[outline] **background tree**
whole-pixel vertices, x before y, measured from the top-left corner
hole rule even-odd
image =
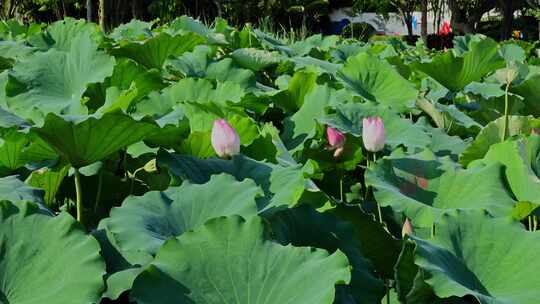
[[[421,23],[421,36],[425,44],[427,44],[428,28],[428,0],[421,0],[421,10],[422,14]]]
[[[496,7],[497,0],[448,0],[448,6],[452,14],[451,23],[453,29],[462,33],[472,33],[476,32],[477,26],[483,15]]]
[[[526,1],[529,6],[526,13],[531,16],[535,17],[538,21],[538,25],[539,41],[540,39],[540,0],[526,0]]]

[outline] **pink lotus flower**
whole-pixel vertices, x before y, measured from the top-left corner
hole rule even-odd
[[[402,237],[405,237],[405,235],[409,235],[409,236],[414,234],[414,230],[412,224],[412,223],[407,217],[403,225],[402,232]]]
[[[362,137],[364,145],[367,151],[373,152],[377,152],[383,149],[386,141],[386,137],[384,125],[383,120],[379,117],[369,117],[363,119],[363,124]]]
[[[330,150],[335,150],[334,155],[334,157],[338,157],[342,154],[344,149],[343,149],[346,139],[345,135],[336,129],[333,128],[328,126],[326,130],[327,138],[329,145]]]
[[[240,151],[240,139],[238,134],[234,128],[224,119],[214,120],[211,136],[211,143],[214,150],[218,156],[224,158],[228,158],[239,153]]]

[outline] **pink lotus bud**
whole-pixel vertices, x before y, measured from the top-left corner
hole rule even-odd
[[[227,121],[223,119],[219,119],[214,121],[211,137],[211,143],[216,153],[219,157],[226,158],[230,157],[239,153],[240,151],[240,139],[238,134],[235,130]]]
[[[331,127],[327,127],[326,131],[327,137],[328,142],[331,148],[335,149],[343,147],[345,143],[346,137],[339,131]]]
[[[412,223],[407,217],[403,225],[402,232],[402,237],[405,237],[405,235],[409,235],[409,236],[414,234],[414,230],[412,224]]]
[[[386,138],[384,124],[380,117],[369,117],[363,119],[363,124],[362,137],[364,145],[367,151],[373,152],[377,152],[383,149],[386,141]]]

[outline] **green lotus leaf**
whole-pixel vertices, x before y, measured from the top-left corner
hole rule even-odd
[[[159,71],[154,69],[148,70],[141,65],[130,59],[119,59],[110,78],[107,78],[102,87],[105,92],[107,87],[116,87],[122,90],[128,90],[134,83],[138,91],[137,100],[138,100],[146,96],[151,92],[160,90],[165,87]]]
[[[46,50],[53,48],[63,51],[68,52],[76,46],[81,36],[82,37],[88,37],[97,43],[100,37],[96,24],[88,23],[83,20],[79,20],[69,17],[62,20],[52,23],[45,31],[28,39],[31,44],[39,49]]]
[[[179,237],[168,241],[160,249],[154,261],[135,281],[131,295],[132,299],[142,304],[171,302],[180,303],[285,303],[293,299],[299,303],[313,303],[328,304],[333,303],[336,284],[347,284],[350,280],[349,264],[345,255],[339,250],[330,256],[325,250],[303,247],[283,246],[268,240],[262,219],[255,217],[247,221],[238,216],[219,218],[211,220],[195,231],[185,233]]]
[[[85,303],[90,304],[99,302],[104,286],[103,277],[105,273],[105,265],[100,254],[100,249],[96,240],[85,233],[80,225],[70,215],[63,213],[56,217],[50,217],[45,215],[28,213],[21,209],[15,215],[3,211],[15,208],[12,204],[3,200],[0,204],[0,241],[2,245],[0,251],[0,303],[56,303],[60,304],[77,303]]]
[[[67,176],[70,166],[62,163],[60,163],[55,166],[51,168],[44,168],[34,171],[33,171],[31,175],[27,181],[29,185],[45,190],[44,200],[46,205],[50,208],[56,201],[56,196],[65,177]]]
[[[35,162],[50,160],[54,160],[58,157],[55,151],[50,147],[39,137],[31,134],[20,132],[12,128],[8,130],[0,131],[0,158],[0,167],[9,171],[13,171],[26,165]]]
[[[490,38],[474,41],[469,44],[469,49],[459,57],[452,52],[446,52],[442,54],[434,56],[431,62],[417,62],[413,64],[413,67],[426,74],[431,77],[450,90],[455,92],[459,92],[472,82],[480,82],[484,76],[500,68],[505,67],[505,60],[499,54],[498,44]]]
[[[338,79],[348,88],[357,95],[369,101],[375,102],[390,107],[396,111],[401,112],[413,107],[418,94],[418,92],[414,85],[404,78],[387,62],[367,53],[361,53],[357,55],[349,58],[343,67],[338,73]]]
[[[393,279],[394,273],[394,266],[399,256],[401,249],[401,241],[395,238],[389,233],[387,228],[382,225],[373,215],[363,212],[359,206],[355,205],[350,205],[340,204],[327,212],[333,214],[346,223],[352,223],[352,227],[355,239],[363,256],[370,260],[374,265],[377,272],[382,278]]]
[[[110,37],[116,41],[125,40],[143,40],[152,37],[152,33],[151,29],[155,22],[146,22],[134,19],[129,22],[121,25],[117,27],[111,32]]]
[[[262,50],[251,48],[241,48],[243,49],[238,49],[231,53],[231,56],[240,67],[252,70],[253,71],[259,71],[271,66],[278,64],[280,62],[280,58],[278,54]]]
[[[208,67],[206,74],[206,79],[212,79],[223,82],[229,81],[234,82],[240,84],[242,88],[252,87],[255,86],[255,76],[253,72],[248,69],[244,69],[237,67],[234,63],[233,59],[229,58],[225,58],[219,61],[211,63]]]
[[[151,38],[143,42],[132,41],[112,50],[112,54],[116,56],[130,58],[148,68],[152,68],[161,69],[166,59],[172,56],[179,56],[186,52],[192,51],[194,47],[205,42],[206,39],[195,33],[187,33],[183,35],[178,35],[172,36],[166,33],[160,33],[160,34]]]
[[[229,160],[225,160],[212,158],[203,160],[187,155],[172,154],[159,150],[157,160],[159,165],[168,169],[171,175],[184,180],[188,180],[194,183],[200,184],[208,182],[212,175],[223,173],[231,174],[238,180],[250,179],[263,189],[265,196],[257,199],[258,211],[265,211],[276,210],[288,206],[293,206],[303,201],[315,205],[324,205],[327,201],[327,197],[306,175],[304,168],[297,164],[283,166],[256,160],[240,155],[235,156]]]
[[[511,87],[511,91],[516,94],[524,98],[524,102],[527,107],[527,114],[538,116],[540,115],[540,107],[537,102],[540,97],[540,90],[537,85],[540,80],[540,71],[530,72],[527,76],[524,81],[519,84],[515,86]]]
[[[307,55],[314,49],[321,50],[319,51],[327,52],[334,48],[339,42],[339,37],[334,35],[330,36],[324,36],[321,34],[317,34],[309,37],[303,40],[297,41],[290,46],[294,51],[297,56],[302,56]],[[323,0],[324,1],[315,1],[318,2],[327,2]]]
[[[465,170],[458,168],[447,161],[438,159],[432,152],[426,150],[419,154],[407,156],[394,156],[388,157],[378,162],[375,167],[366,172],[366,185],[374,187],[374,195],[378,203],[382,206],[390,206],[396,211],[404,213],[417,227],[430,227],[444,211],[455,209],[485,209],[495,216],[509,216],[515,203],[506,187],[502,167],[499,163],[476,167]]]
[[[207,26],[200,21],[188,16],[180,16],[171,22],[169,26],[170,30],[177,32],[191,32],[196,33],[202,36],[207,36],[209,29]]]
[[[167,69],[173,71],[173,73],[182,75],[184,77],[202,77],[206,76],[206,72],[211,59],[214,55],[214,51],[209,46],[205,45],[200,45],[195,47],[193,51],[184,53],[183,55],[173,59],[167,61]]]
[[[460,163],[464,166],[466,166],[473,161],[484,157],[490,148],[491,145],[501,142],[503,134],[504,117],[503,117],[491,122],[484,127],[476,137],[474,141],[465,149],[460,157]],[[524,116],[509,116],[508,129],[508,136],[514,136],[522,134],[530,134],[532,128],[536,128],[540,127],[540,120],[536,119],[531,116],[528,117]]]
[[[298,111],[293,114],[290,118],[284,122],[284,131],[283,140],[289,150],[295,151],[302,148],[302,144],[307,140],[313,137],[316,133],[317,122],[316,119],[320,119],[324,116],[327,107],[338,104],[338,98],[336,90],[332,89],[325,85],[323,86],[316,85],[310,92],[305,95],[304,100],[305,101]]]
[[[417,245],[414,261],[423,271],[425,281],[433,290],[437,296],[444,298],[453,296],[462,297],[466,295],[473,295],[480,304],[506,304],[515,303],[532,304],[538,301],[538,292],[536,288],[540,283],[540,279],[537,274],[540,270],[536,264],[530,262],[535,260],[535,252],[540,243],[540,238],[537,234],[525,231],[520,224],[510,222],[503,218],[496,219],[481,211],[465,211],[455,210],[444,214],[436,225],[434,238],[427,240],[413,238]]]
[[[15,176],[9,176],[0,178],[0,201],[21,202],[23,201],[37,203],[43,203],[44,199],[44,195],[43,190],[36,188],[31,187],[20,180]]]
[[[101,160],[123,148],[142,140],[151,133],[158,129],[156,123],[145,119],[138,121],[123,113],[107,113],[100,117],[89,116],[80,118],[74,117],[62,117],[51,113],[46,116],[44,125],[40,127],[35,127],[31,129],[52,147],[67,161],[75,168],[83,167],[94,163]]]
[[[110,217],[107,222],[107,229],[111,232],[120,251],[142,251],[153,255],[167,239],[177,236],[201,226],[208,220],[215,217],[232,215],[236,214],[248,218],[257,214],[256,198],[263,193],[252,180],[237,181],[231,176],[223,174],[214,176],[207,183],[199,185],[185,182],[180,187],[171,187],[162,192],[153,191],[139,197],[128,197],[123,203],[121,207],[113,208]]]
[[[534,163],[538,155],[540,148],[540,136],[531,136],[526,139],[519,139],[515,141],[506,141],[502,143],[492,145],[484,158],[480,162],[489,164],[499,162],[505,166],[505,172],[508,183],[513,193],[519,201],[525,201],[540,204],[540,179],[537,174],[537,169]]]
[[[306,95],[313,90],[317,85],[316,81],[317,79],[317,74],[310,71],[297,71],[289,81],[285,85],[279,87],[283,89],[284,87],[287,89],[275,95],[275,103],[279,106],[285,110],[289,112],[293,112],[297,110],[304,104]],[[278,81],[284,78],[278,78],[276,82]]]
[[[370,262],[362,255],[363,244],[357,241],[355,230],[352,224],[337,217],[329,212],[320,213],[308,206],[302,206],[292,209],[287,209],[272,215],[269,219],[275,238],[283,245],[291,244],[294,246],[310,246],[327,250],[334,253],[339,248],[348,258],[353,268],[350,286],[340,286],[341,293],[353,296],[357,303],[375,303],[382,297],[383,291],[383,286],[382,281],[373,276],[374,269]]]
[[[501,85],[496,83],[473,82],[464,87],[464,93],[469,93],[481,96],[486,99],[488,99],[496,97],[500,97],[505,95],[505,90],[501,89]]]
[[[73,38],[69,51],[61,51],[53,48],[45,52],[36,52],[15,66],[13,70],[13,76],[26,86],[26,91],[21,94],[7,99],[7,104],[11,111],[26,119],[31,119],[35,122],[40,122],[46,113],[67,114],[87,114],[87,109],[80,100],[90,83],[100,82],[112,74],[115,60],[111,57],[102,52],[97,50],[97,45],[89,36],[79,35]]]
[[[314,67],[318,69],[319,73],[327,73],[334,76],[338,74],[337,73],[342,67],[342,65],[322,60],[309,56],[304,57],[294,57],[290,59],[295,65],[295,71],[304,69],[308,67]]]

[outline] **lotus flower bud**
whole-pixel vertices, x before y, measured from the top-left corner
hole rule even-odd
[[[407,217],[403,225],[402,232],[402,237],[405,237],[405,235],[409,235],[409,236],[414,234],[414,230],[412,224],[412,223]]]
[[[373,152],[377,152],[383,149],[386,141],[386,137],[384,125],[383,120],[379,117],[369,117],[363,119],[363,124],[362,137],[364,145],[367,151]]]
[[[538,129],[536,128],[531,128],[531,135],[540,135],[540,133]]]
[[[224,158],[228,158],[239,153],[240,151],[240,139],[238,134],[235,130],[227,121],[223,119],[215,120],[214,123],[211,135],[211,143],[214,150],[218,156]]]
[[[329,149],[331,150],[335,150],[334,155],[334,157],[338,157],[342,154],[344,150],[344,146],[346,139],[345,135],[336,129],[333,128],[328,126],[326,130],[327,139],[329,144]]]

